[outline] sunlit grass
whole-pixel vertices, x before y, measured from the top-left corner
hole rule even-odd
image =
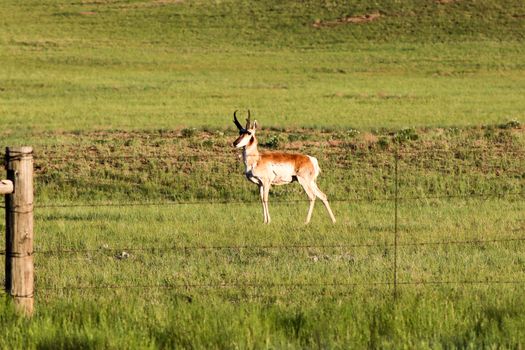
[[[316,154],[323,170],[318,184],[328,195],[338,222],[333,226],[322,204],[317,202],[311,224],[304,226],[308,203],[300,187],[292,185],[273,189],[270,198],[271,226],[261,225],[262,211],[255,188],[244,179],[240,162],[228,145],[234,133],[210,130],[135,132],[103,132],[47,133],[44,139],[35,139],[36,194],[35,215],[36,316],[28,326],[49,331],[34,331],[26,346],[159,347],[187,346],[218,347],[307,347],[317,343],[335,347],[396,346],[455,346],[487,344],[511,345],[520,344],[523,305],[519,301],[519,289],[525,278],[523,257],[523,137],[520,125],[465,129],[413,129],[395,133],[359,133],[349,130],[262,130],[261,142],[276,134],[279,148]],[[3,344],[23,343],[21,332],[11,328]],[[398,184],[397,251],[395,245],[395,180]],[[68,331],[57,336],[56,323],[67,324]],[[60,148],[48,143],[48,136],[62,140]],[[398,277],[394,300],[394,270]],[[126,337],[127,332],[141,335]]]

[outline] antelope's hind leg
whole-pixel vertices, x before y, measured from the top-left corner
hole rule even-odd
[[[319,197],[325,206],[331,219],[333,223],[337,223],[334,215],[329,204],[327,197],[317,186],[316,182],[312,182],[311,187],[312,185],[312,189],[317,197]]]
[[[298,182],[299,182],[305,191],[309,199],[310,200],[308,213],[306,219],[305,224],[307,224],[310,222],[314,207],[315,203],[316,195],[314,191],[306,180],[300,177],[297,177]]]

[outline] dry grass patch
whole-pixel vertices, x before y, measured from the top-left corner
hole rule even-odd
[[[147,8],[163,6],[169,5],[180,4],[184,3],[184,0],[156,0],[152,1],[140,2],[135,3],[127,4],[121,6],[121,8],[125,9],[134,8]]]
[[[317,20],[313,23],[313,27],[317,28],[326,27],[331,27],[346,24],[360,24],[370,22],[379,19],[382,15],[378,12],[368,14],[355,16],[348,16],[340,18],[333,20]]]

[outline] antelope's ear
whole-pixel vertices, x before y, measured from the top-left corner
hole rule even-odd
[[[253,123],[253,130],[256,130],[258,128],[258,124],[256,119]]]

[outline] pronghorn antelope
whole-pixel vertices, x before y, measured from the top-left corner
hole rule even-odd
[[[248,109],[248,116],[246,125],[244,129],[237,119],[236,114],[237,111],[234,112],[234,122],[239,130],[239,137],[233,142],[233,146],[237,148],[243,148],[243,159],[245,166],[245,174],[248,179],[259,186],[260,195],[263,207],[264,223],[270,223],[270,217],[268,205],[268,196],[271,185],[282,185],[297,181],[301,184],[309,198],[310,204],[306,220],[306,225],[310,222],[315,202],[316,197],[319,197],[325,206],[333,223],[337,222],[331,209],[326,195],[318,189],[316,179],[320,172],[320,170],[317,159],[311,156],[305,155],[280,152],[259,152],[257,148],[257,140],[255,136],[257,128],[257,120],[250,124],[250,113]]]

